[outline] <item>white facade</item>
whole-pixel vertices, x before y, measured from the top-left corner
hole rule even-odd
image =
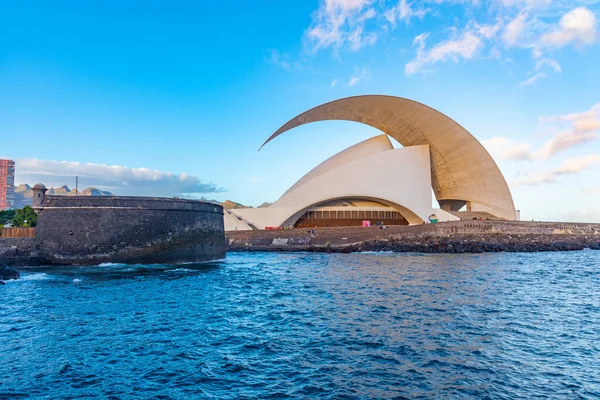
[[[387,135],[379,135],[351,147],[333,156],[309,172],[295,184],[277,201],[267,208],[234,209],[229,211],[232,215],[226,215],[226,230],[243,229],[240,223],[227,223],[234,216],[249,229],[253,226],[258,229],[292,226],[310,208],[338,199],[358,199],[373,200],[399,211],[410,224],[421,224],[427,221],[431,214],[436,214],[441,221],[458,220],[455,216],[432,207],[432,192],[430,150],[428,144],[394,149]]]
[[[239,230],[242,231],[249,230],[253,229],[242,219],[244,218],[239,217],[234,214],[229,210],[224,209],[224,227],[225,231],[235,231]]]

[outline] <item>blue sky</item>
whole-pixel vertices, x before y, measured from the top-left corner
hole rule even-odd
[[[598,25],[600,3],[588,1],[510,0],[449,1],[317,0],[297,2],[91,1],[4,1],[0,3],[0,156],[17,159],[17,182],[73,185],[76,174],[83,186],[95,186],[121,194],[169,196],[184,193],[254,205],[277,199],[297,179],[327,157],[378,132],[354,123],[326,122],[299,127],[256,152],[265,139],[289,118],[324,102],[357,94],[387,94],[418,100],[452,117],[486,145],[502,170],[524,219],[600,221],[600,36]]]

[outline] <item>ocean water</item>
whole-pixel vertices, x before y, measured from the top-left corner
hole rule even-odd
[[[0,286],[0,398],[196,398],[219,399],[313,398],[334,399],[427,398],[600,398],[600,251],[582,251],[565,253],[446,255],[393,254],[230,254],[225,261],[201,265],[165,266],[133,266],[113,264],[76,268],[43,268],[22,272],[23,279]]]

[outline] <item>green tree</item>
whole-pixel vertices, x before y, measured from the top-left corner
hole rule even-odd
[[[15,213],[15,210],[8,210],[4,211],[0,211],[0,224],[3,225],[10,223],[14,217]]]
[[[27,206],[22,209],[16,210],[13,217],[12,221],[12,225],[16,227],[35,227],[37,224],[37,215],[33,209],[29,206]]]

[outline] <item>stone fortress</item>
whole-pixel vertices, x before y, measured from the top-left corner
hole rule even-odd
[[[123,197],[45,196],[46,188],[39,184],[33,187],[33,208],[39,214],[34,236],[27,238],[0,238],[0,263],[25,266],[44,265],[94,265],[103,263],[152,264],[171,264],[204,262],[225,258],[226,247],[223,222],[223,209],[221,205],[209,202],[189,200],[143,197]]]

